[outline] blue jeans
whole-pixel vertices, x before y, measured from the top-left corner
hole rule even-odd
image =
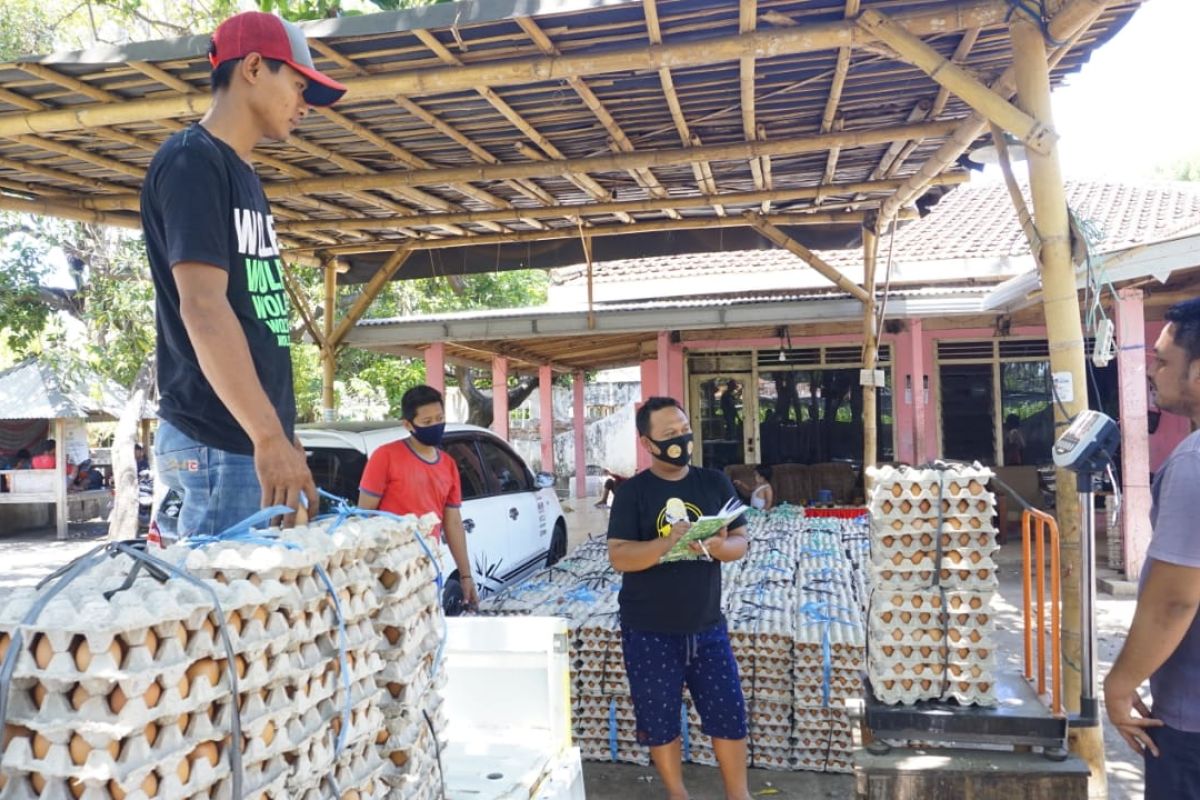
[[[1145,758],[1145,800],[1184,800],[1188,798],[1200,798],[1200,733],[1187,732],[1164,726],[1146,729],[1160,751],[1158,758],[1147,752]]]
[[[217,534],[249,517],[261,509],[261,491],[252,456],[231,453],[207,446],[188,436],[165,420],[160,420],[155,445],[157,476],[164,484],[178,494],[182,501],[177,521],[160,519],[159,523],[165,532],[174,528],[178,537]]]

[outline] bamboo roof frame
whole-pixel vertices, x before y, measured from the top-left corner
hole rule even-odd
[[[762,224],[800,231],[828,225],[854,230],[874,208],[885,226],[927,189],[963,180],[954,159],[984,135],[988,120],[1032,141],[1052,135],[1009,103],[1013,91],[1007,37],[1008,0],[793,0],[534,0],[513,18],[470,3],[323,21],[304,26],[319,66],[351,87],[343,104],[314,112],[287,142],[258,149],[256,159],[286,250],[303,263],[442,248],[752,224],[745,212],[763,214]],[[164,139],[208,108],[206,35],[99,51],[32,57],[0,66],[0,208],[137,229],[138,191],[151,155]],[[1055,52],[1053,78],[1059,81],[1127,20],[1141,0],[1077,0],[1086,10],[1052,30],[1070,43]]]

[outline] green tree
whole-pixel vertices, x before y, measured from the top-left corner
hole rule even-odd
[[[1157,177],[1167,180],[1192,181],[1200,181],[1200,151],[1189,156],[1176,159],[1171,162],[1159,165],[1155,171]]]

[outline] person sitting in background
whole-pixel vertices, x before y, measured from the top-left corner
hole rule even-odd
[[[1024,453],[1026,445],[1025,439],[1021,430],[1021,419],[1016,413],[1010,413],[1006,418],[1004,424],[1004,462],[1006,466],[1018,466],[1024,464]]]
[[[610,497],[614,496],[617,489],[628,478],[615,473],[605,467],[604,473],[607,477],[605,481],[601,498],[595,504],[595,508],[600,508],[607,507]]]
[[[41,447],[38,454],[32,457],[30,466],[34,469],[54,469],[56,466],[56,443],[54,439],[48,439]]]
[[[138,474],[149,469],[149,463],[146,457],[143,445],[139,443],[135,443],[134,454],[135,452],[135,468]]]
[[[32,469],[32,455],[28,449],[22,448],[16,452],[13,464],[12,469],[23,470]]]
[[[102,489],[104,485],[104,474],[96,467],[91,459],[86,459],[77,466],[70,488],[75,491],[84,491]]]
[[[739,491],[748,497],[749,506],[762,511],[770,510],[774,505],[773,489],[770,483],[772,475],[772,468],[767,465],[755,465],[754,485],[750,486],[741,481],[734,481],[734,484]]]

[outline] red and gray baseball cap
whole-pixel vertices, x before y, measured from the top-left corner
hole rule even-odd
[[[315,68],[304,33],[298,26],[271,14],[254,11],[247,11],[226,19],[214,32],[208,60],[214,69],[222,63],[256,53],[265,58],[283,62],[306,77],[310,81],[303,97],[312,106],[329,106],[341,98],[347,90],[346,86],[324,75]]]

